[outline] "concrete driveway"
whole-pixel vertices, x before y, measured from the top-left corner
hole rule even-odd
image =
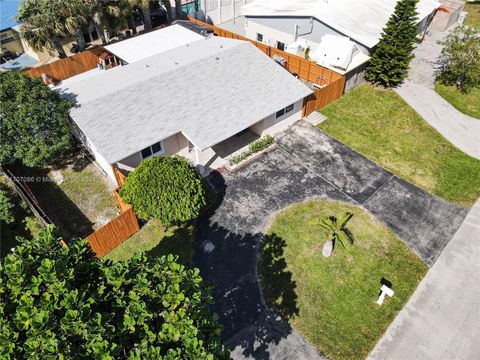
[[[212,177],[211,182],[221,194],[217,205],[201,219],[196,236],[194,262],[199,267],[206,282],[211,284],[216,302],[215,308],[224,327],[224,341],[234,348],[233,359],[317,359],[322,358],[308,343],[285,322],[269,312],[266,306],[259,286],[256,268],[259,246],[262,239],[262,233],[275,213],[291,204],[314,198],[332,199],[362,206],[377,216],[425,261],[431,265],[454,234],[467,214],[467,209],[452,204],[433,196],[398,178],[306,122],[298,122],[277,139],[277,148],[234,173],[226,173]]]
[[[463,114],[457,110],[439,95],[434,90],[435,71],[437,67],[436,63],[442,49],[442,45],[438,43],[444,39],[447,33],[431,31],[422,44],[418,45],[415,51],[415,58],[412,62],[409,77],[404,84],[395,90],[427,123],[433,127],[455,146],[464,152],[475,158],[480,159],[480,120]]]

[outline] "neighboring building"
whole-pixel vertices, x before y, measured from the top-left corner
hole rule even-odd
[[[346,89],[347,91],[363,81],[363,71],[370,56],[378,43],[383,28],[392,14],[398,0],[337,0],[333,1],[323,0],[254,0],[241,7],[241,17],[223,24],[218,25],[227,30],[233,31],[249,38],[297,55],[305,57],[308,53],[309,58],[321,65],[329,68],[347,77]],[[417,5],[419,14],[418,27],[419,33],[423,33],[431,21],[440,3],[434,0],[420,0]]]
[[[381,37],[382,30],[393,13],[397,0],[337,0],[333,1],[321,0],[256,0],[242,7],[242,13],[246,18],[245,28],[247,37],[254,39],[261,37],[263,42],[279,48],[283,48],[299,39],[303,39],[312,47],[320,45],[323,35],[334,35],[347,37],[356,44],[359,51],[369,56]],[[417,5],[419,15],[418,26],[419,34],[425,30],[440,4],[434,0],[420,0]]]
[[[83,74],[63,81],[57,89],[65,96],[74,98],[78,105],[70,111],[75,128],[75,134],[90,151],[107,174],[114,181],[113,165],[124,172],[130,172],[139,165],[142,160],[155,156],[181,155],[192,161],[203,175],[226,164],[225,157],[234,151],[242,135],[252,138],[274,133],[300,119],[305,98],[312,93],[310,89],[250,43],[212,36],[127,65],[109,70]]]
[[[114,55],[125,63],[129,64],[173,49],[205,38],[205,37],[180,25],[171,25],[171,26],[128,39],[109,45],[104,47],[107,51]]]

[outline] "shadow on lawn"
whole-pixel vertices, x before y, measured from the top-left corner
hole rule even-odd
[[[188,226],[183,227],[176,228],[171,236],[165,236],[158,245],[145,253],[148,258],[152,260],[162,256],[172,254],[178,256],[178,262],[190,268],[192,264],[192,228]]]
[[[295,292],[296,283],[292,278],[292,273],[287,270],[287,264],[284,255],[284,249],[286,246],[286,241],[274,233],[265,236],[260,251],[261,252],[258,264],[258,271],[260,278],[265,300],[269,308],[286,320],[298,315],[299,311],[297,304],[297,296]]]
[[[48,175],[50,169],[34,168],[29,168],[18,162],[8,167],[13,174],[33,193],[42,209],[57,228],[60,236],[67,242],[73,238],[80,237],[85,238],[94,231],[93,224],[83,213],[78,207]],[[82,171],[88,164],[88,159],[83,158],[80,154],[69,153],[58,160],[52,167],[54,169],[63,169],[70,166],[75,172]]]

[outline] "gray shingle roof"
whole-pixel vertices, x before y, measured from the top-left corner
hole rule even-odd
[[[86,78],[79,81],[74,78],[64,81],[58,88],[64,95],[77,99],[77,106],[71,110],[71,117],[107,162],[114,163],[156,142],[181,132],[202,151],[228,138],[289,105],[311,94],[311,90],[250,43],[216,37],[199,41],[135,63],[101,72],[96,76]]]

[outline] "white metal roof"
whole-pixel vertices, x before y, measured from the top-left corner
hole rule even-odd
[[[248,16],[282,17],[289,16],[295,16],[314,17],[331,27],[349,37],[370,48],[374,47],[378,42],[383,28],[392,14],[394,10],[397,0],[256,0],[243,6],[241,11],[243,15]],[[440,6],[440,3],[434,0],[420,0],[417,4],[417,10],[419,13],[419,21],[428,16],[432,11]]]
[[[280,110],[302,99],[312,93],[306,86],[249,42],[215,37],[195,42],[135,63],[101,72],[96,76],[84,76],[82,80],[76,82],[75,77],[62,82],[57,89],[63,96],[76,99],[78,105],[71,110],[71,117],[100,154],[111,164],[141,150],[154,143],[181,132],[201,150],[205,150],[247,128]]]
[[[128,39],[106,46],[105,49],[128,63],[132,63],[170,50],[199,40],[205,37],[184,27],[179,25],[173,25],[168,27],[150,32],[145,34]]]

